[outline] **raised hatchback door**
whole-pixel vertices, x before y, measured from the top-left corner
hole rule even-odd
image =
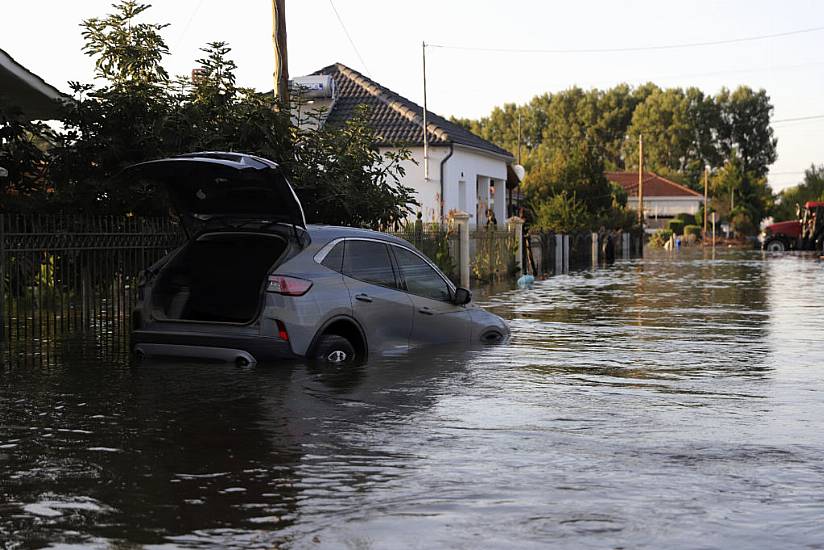
[[[409,341],[412,346],[431,344],[460,343],[470,343],[472,328],[470,315],[466,306],[453,304],[452,299],[452,290],[444,278],[422,258],[410,250],[399,246],[392,246],[404,287],[413,303],[414,312],[412,334]]]
[[[137,181],[150,185],[156,185],[165,190],[172,205],[185,225],[190,235],[194,235],[203,223],[212,219],[232,219],[280,222],[305,228],[306,224],[301,205],[292,188],[276,163],[259,157],[234,153],[195,153],[137,164],[126,169],[120,177],[130,182]]]
[[[345,245],[342,269],[350,295],[354,317],[361,325],[366,333],[368,346],[370,353],[385,353],[402,352],[408,350],[413,316],[412,302],[407,294],[398,289],[398,283],[386,244],[377,241],[361,240],[347,240]]]

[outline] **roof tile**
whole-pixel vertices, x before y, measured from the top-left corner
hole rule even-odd
[[[379,137],[379,143],[383,145],[423,145],[423,111],[422,107],[375,82],[358,72],[340,63],[335,63],[312,74],[330,75],[335,80],[336,98],[326,118],[326,122],[333,125],[339,125],[351,118],[359,105],[366,105],[369,111],[368,121]],[[465,128],[427,110],[428,144],[436,145],[460,144],[513,159],[512,153],[474,134]]]

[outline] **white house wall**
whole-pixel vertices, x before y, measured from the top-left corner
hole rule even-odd
[[[484,205],[487,200],[489,183],[494,181],[498,199],[494,201],[495,216],[501,225],[506,218],[506,191],[505,184],[507,173],[505,159],[470,148],[454,145],[452,156],[447,161],[444,168],[444,216],[452,210],[464,209],[471,215],[470,224],[477,224],[476,213],[479,198]],[[415,162],[407,161],[403,163],[406,173],[402,184],[415,189],[424,221],[439,221],[441,194],[440,175],[441,162],[449,153],[449,146],[430,146],[429,151],[429,180],[424,179],[423,147],[410,147],[409,149]],[[480,223],[485,224],[485,212],[482,208]],[[479,197],[478,181],[481,181]],[[464,195],[461,201],[461,189]]]

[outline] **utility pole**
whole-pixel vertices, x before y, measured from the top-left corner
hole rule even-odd
[[[423,144],[424,166],[424,177],[425,181],[429,181],[429,166],[428,143],[427,120],[427,98],[426,75],[426,41],[422,42],[423,78]],[[440,197],[441,201],[443,201],[443,197]]]
[[[275,58],[274,75],[274,98],[279,101],[281,105],[288,109],[289,104],[287,39],[285,11],[285,0],[272,0],[273,41]]]
[[[703,234],[705,238],[707,234],[707,215],[708,205],[708,180],[709,166],[705,164],[704,179],[704,197],[703,220]]]
[[[644,222],[643,205],[643,166],[644,162],[643,151],[643,143],[642,134],[639,134],[639,155],[638,198],[638,217],[639,223],[643,229]]]
[[[517,145],[517,162],[520,166],[521,162],[521,112],[519,108],[518,115],[518,125],[517,130],[518,128]]]

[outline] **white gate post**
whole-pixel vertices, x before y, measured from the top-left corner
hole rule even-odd
[[[459,264],[460,286],[469,290],[470,282],[470,275],[469,228],[469,213],[458,211],[452,214],[452,218],[454,219],[459,230],[459,249],[460,253]]]
[[[516,269],[519,275],[523,275],[525,272],[523,268],[523,228],[524,220],[516,215],[507,219],[507,224],[510,231],[514,233],[514,237],[516,241],[515,262]]]
[[[555,234],[555,275],[563,273],[563,251],[564,247],[563,246],[564,236],[560,234]]]
[[[623,259],[629,259],[631,255],[631,234],[628,232],[623,232],[622,237],[622,247]]]
[[[597,267],[599,258],[599,246],[598,233],[594,231],[591,235],[591,258],[593,267]]]

